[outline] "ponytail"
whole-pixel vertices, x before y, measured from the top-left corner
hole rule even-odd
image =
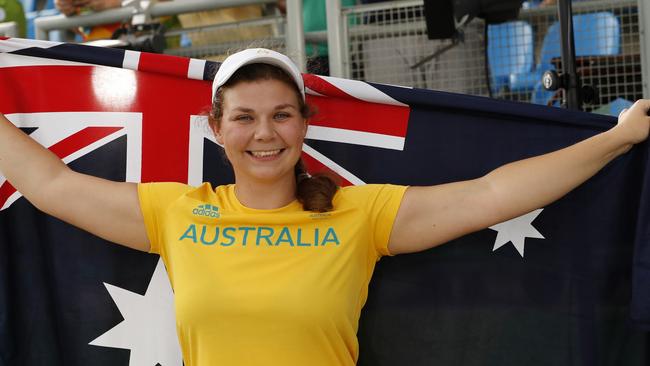
[[[301,158],[295,166],[296,186],[296,196],[298,201],[303,205],[303,209],[307,211],[324,212],[333,210],[333,205],[332,201],[334,196],[338,189],[338,186],[331,177],[321,173],[313,176],[309,175],[306,170]]]

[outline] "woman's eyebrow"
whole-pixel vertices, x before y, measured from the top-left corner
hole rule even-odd
[[[238,111],[247,113],[251,113],[255,111],[254,110],[250,108],[244,107],[237,107],[233,108],[234,111]]]
[[[288,103],[284,103],[286,104],[281,104],[275,107],[276,111],[278,109],[290,108],[297,109],[295,105]]]

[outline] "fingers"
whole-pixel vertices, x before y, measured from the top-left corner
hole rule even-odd
[[[647,115],[649,110],[650,112],[650,99],[638,99],[631,108],[638,109],[642,109],[640,110],[644,111]]]
[[[630,119],[641,118],[650,116],[650,99],[638,99],[633,105],[628,108],[623,109],[618,116],[619,122],[623,119]]]

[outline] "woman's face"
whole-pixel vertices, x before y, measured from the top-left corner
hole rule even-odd
[[[292,87],[281,81],[270,79],[251,82],[240,82],[224,90],[223,97],[223,112],[221,120],[215,130],[216,139],[224,148],[227,156],[234,169],[236,179],[242,184],[244,179],[253,182],[273,183],[285,180],[294,181],[294,167],[301,154],[303,141],[307,131],[307,122],[301,115],[297,94]]]

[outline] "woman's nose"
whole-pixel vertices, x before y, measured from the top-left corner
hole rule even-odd
[[[261,119],[257,124],[255,132],[255,139],[260,140],[265,140],[272,139],[275,135],[275,131],[274,126],[272,121],[268,119]]]

